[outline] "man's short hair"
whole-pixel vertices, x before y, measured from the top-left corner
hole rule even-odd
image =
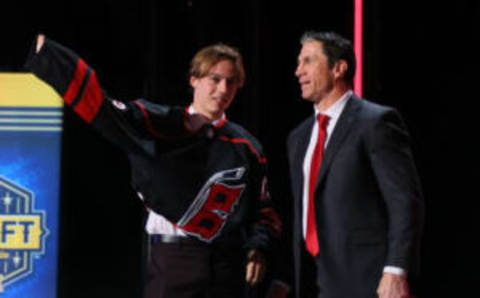
[[[230,46],[224,44],[218,43],[220,44],[214,44],[203,48],[196,53],[191,62],[190,75],[197,78],[201,78],[207,75],[212,67],[219,62],[225,60],[230,60],[234,64],[236,73],[235,78],[236,83],[239,87],[243,86],[245,75],[242,56],[238,50]]]
[[[308,42],[316,41],[322,43],[324,53],[327,57],[330,69],[338,60],[345,60],[348,66],[345,75],[344,79],[348,84],[352,85],[356,69],[356,60],[352,45],[352,44],[349,40],[334,32],[322,32],[308,31],[303,34],[300,40],[301,44],[303,45]]]

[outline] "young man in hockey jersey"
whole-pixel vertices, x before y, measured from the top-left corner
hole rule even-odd
[[[151,238],[150,254],[145,291],[146,298],[177,297],[243,297],[245,287],[258,284],[265,269],[264,253],[270,249],[272,240],[280,231],[280,222],[272,207],[267,188],[266,161],[259,142],[240,126],[227,120],[225,113],[244,81],[244,70],[240,53],[231,47],[220,44],[209,46],[199,51],[192,60],[190,72],[190,83],[193,89],[193,101],[189,107],[184,108],[157,105],[142,99],[124,103],[110,98],[101,90],[94,70],[70,50],[40,35],[37,40],[35,53],[31,55],[26,65],[34,74],[52,86],[81,118],[126,152],[132,168],[132,184],[149,211],[146,229]]]

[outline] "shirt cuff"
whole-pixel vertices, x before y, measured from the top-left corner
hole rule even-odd
[[[405,269],[399,267],[393,266],[385,266],[383,270],[383,273],[389,273],[398,275],[406,277],[407,273]]]

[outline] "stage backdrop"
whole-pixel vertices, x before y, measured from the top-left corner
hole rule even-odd
[[[0,297],[45,298],[56,297],[57,287],[57,271],[60,168],[60,158],[62,123],[62,101],[52,89],[30,74],[8,73],[0,73]]]

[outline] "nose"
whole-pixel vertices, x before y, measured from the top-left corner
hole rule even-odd
[[[295,76],[299,78],[302,74],[303,73],[303,69],[301,65],[302,64],[298,64],[296,69],[295,72]]]
[[[228,88],[228,84],[226,79],[222,79],[218,84],[217,87],[217,91],[218,91],[224,94],[225,93],[226,93]]]

